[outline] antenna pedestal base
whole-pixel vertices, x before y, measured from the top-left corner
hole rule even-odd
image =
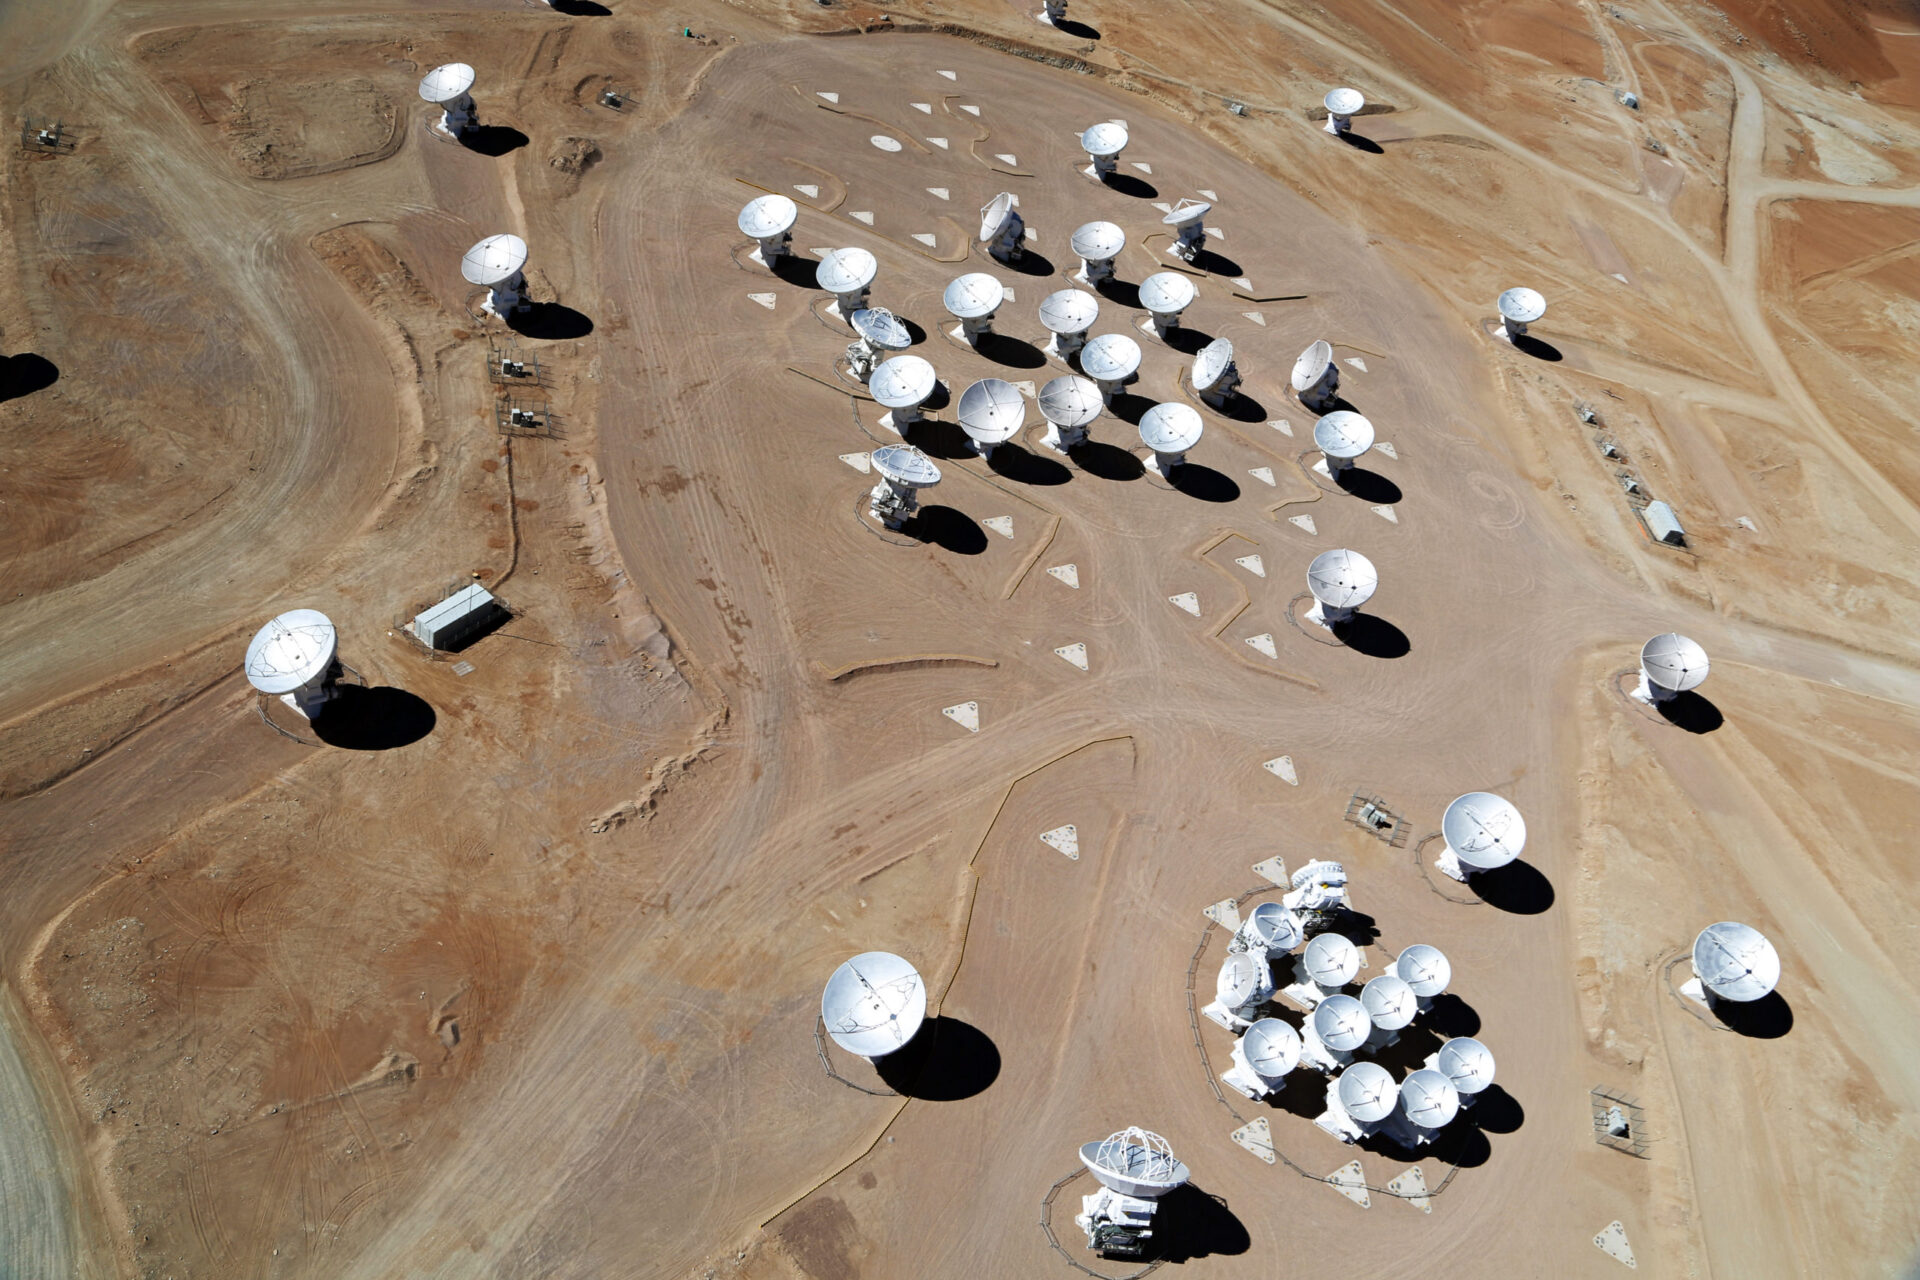
[[[1180,236],[1167,248],[1170,254],[1191,264],[1204,248],[1207,240],[1204,226],[1199,224],[1189,224],[1182,228]]]
[[[1314,385],[1298,393],[1298,397],[1303,406],[1322,414],[1334,411],[1337,407],[1338,377],[1337,371],[1330,366],[1327,373]]]
[[[992,316],[975,318],[963,318],[959,326],[950,331],[955,338],[977,347],[980,336],[993,334]]]
[[[1125,384],[1123,380],[1107,380],[1101,379],[1096,381],[1105,404],[1111,406],[1113,397],[1120,392]]]
[[[1235,393],[1240,378],[1235,370],[1230,366],[1212,386],[1198,391],[1199,398],[1210,407],[1222,410]]]
[[[1112,259],[1102,260],[1082,259],[1082,265],[1079,271],[1074,274],[1073,279],[1086,285],[1093,286],[1112,280],[1116,274]]]
[[[1217,999],[1201,1009],[1202,1015],[1227,1030],[1237,1033],[1245,1030],[1258,1020],[1259,1014],[1257,1008],[1249,1007],[1234,1009],[1226,1006]]]
[[[1067,0],[1046,0],[1043,9],[1035,15],[1038,21],[1050,25],[1056,25],[1067,16]]]
[[[1332,1075],[1350,1065],[1353,1060],[1353,1053],[1333,1050],[1320,1038],[1310,1020],[1302,1036],[1302,1050],[1299,1065],[1317,1070],[1326,1075]]]
[[[1044,447],[1054,452],[1064,454],[1074,448],[1086,443],[1089,437],[1089,430],[1088,426],[1068,427],[1049,421],[1047,431],[1041,442]]]
[[[1279,994],[1303,1009],[1310,1012],[1333,993],[1328,991],[1306,978],[1301,979],[1281,989]]]
[[[1307,621],[1324,628],[1331,630],[1335,625],[1351,621],[1356,612],[1355,608],[1331,606],[1317,600],[1305,616]]]
[[[280,701],[309,720],[315,719],[326,703],[336,697],[336,690],[330,677],[327,682],[315,687],[299,689],[280,696]]]
[[[1469,870],[1462,865],[1452,848],[1445,848],[1433,864],[1438,871],[1452,879],[1463,884],[1468,882]]]
[[[1149,319],[1137,322],[1137,327],[1143,332],[1165,343],[1172,331],[1179,327],[1181,313],[1150,313]]]
[[[1653,705],[1671,701],[1678,697],[1678,691],[1666,688],[1652,681],[1644,668],[1640,671],[1638,683],[1630,696],[1641,702]]]
[[[1163,453],[1155,451],[1152,457],[1143,464],[1146,468],[1165,479],[1169,479],[1172,471],[1186,462],[1185,453]]]
[[[1329,114],[1324,130],[1330,134],[1337,135],[1348,133],[1351,128],[1351,116]]]
[[[775,261],[789,253],[791,242],[790,233],[784,233],[780,236],[758,240],[758,246],[747,256],[753,261],[772,270]]]
[[[1709,1010],[1713,1010],[1713,999],[1705,989],[1701,979],[1697,975],[1678,987],[1679,994]]]
[[[879,359],[879,352],[863,339],[848,345],[845,352],[850,372],[863,385],[867,384]]]
[[[1086,338],[1085,333],[1073,334],[1056,334],[1052,335],[1043,349],[1044,354],[1060,360],[1064,363],[1077,354],[1085,344]]]
[[[1508,319],[1503,321],[1502,325],[1494,331],[1493,336],[1498,339],[1511,342],[1519,337],[1526,336],[1528,331],[1528,323],[1515,320]]]
[[[916,407],[893,409],[880,418],[878,426],[894,434],[904,436],[905,428],[923,420],[920,407]]]
[[[917,498],[912,490],[896,490],[887,481],[883,480],[870,491],[869,497],[870,501],[869,513],[872,518],[889,529],[898,530],[916,514],[918,505]]]
[[[1087,1234],[1088,1248],[1106,1255],[1137,1257],[1145,1253],[1145,1243],[1153,1234],[1151,1226],[1157,1207],[1157,1202],[1127,1196],[1108,1187],[1104,1187],[1096,1193],[1082,1197],[1082,1211],[1073,1221]]]
[[[1117,156],[1089,156],[1091,164],[1081,172],[1101,182],[1117,172]]]
[[[855,292],[844,294],[837,294],[834,302],[829,304],[825,309],[827,313],[846,319],[855,311],[867,308],[869,290],[864,288]]]

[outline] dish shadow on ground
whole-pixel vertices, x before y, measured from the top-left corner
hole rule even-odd
[[[1334,475],[1334,482],[1344,492],[1371,504],[1390,505],[1399,503],[1403,498],[1403,492],[1397,484],[1379,473],[1359,466],[1351,466]]]
[[[1016,483],[1037,486],[1053,486],[1067,483],[1072,477],[1072,471],[1062,463],[1047,455],[1030,451],[1017,444],[1005,443],[995,447],[988,461],[989,468],[997,474]]]
[[[1268,420],[1267,410],[1263,403],[1236,387],[1220,405],[1207,404],[1207,408],[1231,420],[1250,424],[1263,423]]]
[[[1032,369],[1044,367],[1048,361],[1040,348],[1018,337],[995,332],[980,335],[974,350],[994,364],[1021,369]]]
[[[503,125],[482,125],[472,127],[462,133],[459,140],[463,147],[478,154],[494,157],[501,156],[528,144],[530,137],[518,129]]]
[[[1202,464],[1187,462],[1172,468],[1168,481],[1179,493],[1197,500],[1215,503],[1227,503],[1237,500],[1242,492],[1238,484],[1228,475]]]
[[[1357,613],[1348,621],[1331,624],[1333,633],[1346,647],[1365,656],[1383,659],[1397,659],[1407,655],[1411,648],[1410,638],[1401,629],[1386,619],[1367,613]]]
[[[1052,261],[1043,254],[1031,248],[1026,248],[1017,260],[1005,261],[995,258],[993,261],[1023,275],[1036,277],[1055,275],[1056,268]]]
[[[438,720],[435,711],[425,700],[405,690],[388,686],[341,685],[310,726],[318,739],[332,746],[350,750],[381,751],[409,745],[431,734]]]
[[[1565,358],[1557,347],[1531,335],[1521,335],[1511,339],[1512,345],[1521,352],[1541,361],[1552,363],[1561,361]]]
[[[1105,177],[1102,181],[1105,186],[1120,194],[1142,199],[1153,199],[1159,195],[1157,187],[1139,178],[1123,173],[1115,173]]]
[[[1145,467],[1139,458],[1126,450],[1105,442],[1090,440],[1073,448],[1069,455],[1074,465],[1085,473],[1101,479],[1120,482],[1137,480],[1145,474]]]
[[[592,333],[594,329],[593,321],[583,313],[558,302],[530,303],[524,311],[514,312],[508,320],[509,327],[521,335],[529,338],[549,340],[568,340],[582,338]]]
[[[1669,700],[1654,704],[1656,710],[1670,723],[1691,733],[1702,734],[1713,732],[1723,725],[1724,717],[1715,704],[1695,691],[1684,691]]]
[[[1234,1256],[1246,1253],[1251,1245],[1250,1234],[1224,1199],[1206,1192],[1189,1182],[1168,1192],[1160,1201],[1154,1218],[1150,1257],[1175,1264],[1212,1255]]]
[[[953,1101],[974,1097],[993,1085],[1001,1069],[1001,1056],[990,1036],[961,1019],[943,1015],[929,1019],[910,1043],[897,1052],[878,1059],[875,1065],[878,1075],[891,1088],[906,1097],[929,1101]]]
[[[1757,1039],[1772,1039],[1784,1037],[1793,1029],[1794,1017],[1790,1003],[1776,990],[1758,1000],[1749,1002],[1715,1001],[1713,1012],[1724,1026],[1740,1035]]]
[[[19,354],[0,360],[0,403],[32,394],[53,385],[60,376],[58,366],[43,356],[30,352]]]
[[[1544,913],[1555,902],[1555,892],[1550,881],[1533,865],[1523,860],[1517,860],[1503,867],[1472,873],[1467,885],[1486,903],[1509,913],[1527,915]]]
[[[986,550],[988,544],[986,531],[972,518],[953,508],[942,505],[922,506],[916,515],[904,524],[900,531],[908,536],[959,555],[979,555]]]
[[[1378,143],[1369,138],[1350,132],[1343,132],[1334,135],[1341,141],[1351,148],[1355,150],[1374,155],[1384,155],[1384,148]]]

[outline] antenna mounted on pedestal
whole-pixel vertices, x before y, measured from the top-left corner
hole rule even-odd
[[[923,981],[912,965],[897,955],[879,951],[860,954],[842,964],[831,976],[822,995],[821,1016],[829,1036],[845,1051],[870,1059],[893,1053],[908,1043],[920,1029],[926,1015],[926,994]]]

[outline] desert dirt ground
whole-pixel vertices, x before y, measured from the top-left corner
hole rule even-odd
[[[1920,994],[1900,963],[1920,942],[1909,865],[1920,809],[1918,401],[1920,38],[1899,13],[1820,3],[1089,4],[1054,31],[1011,0],[923,0],[891,7],[694,3],[419,9],[31,1],[0,16],[9,109],[69,124],[72,150],[6,158],[0,555],[0,1276],[890,1277],[1072,1274],[1038,1225],[1079,1144],[1135,1122],[1167,1135],[1201,1187],[1174,1267],[1223,1276],[1273,1274],[1276,1256],[1335,1258],[1351,1274],[1614,1275],[1593,1236],[1619,1220],[1648,1276],[1897,1275],[1920,1248],[1920,1203],[1899,1175],[1920,1157]],[[1254,862],[1344,861],[1375,973],[1388,950],[1424,940],[1452,957],[1453,994],[1398,1054],[1474,1033],[1496,1053],[1501,1089],[1425,1157],[1342,1147],[1312,1126],[1315,1089],[1226,1108],[1208,1085],[1231,1041],[1189,1015],[1188,969],[1204,1003],[1224,944],[1200,909],[1257,887]],[[1170,264],[1158,205],[1203,194],[1216,205],[1196,303],[1071,460],[1042,449],[1040,414],[988,464],[967,452],[950,403],[976,377],[1045,383],[1039,299],[1069,284],[1071,228],[1102,217],[1129,235],[1093,332],[1139,332],[1133,285]],[[903,315],[950,392],[910,434],[944,469],[913,529],[886,534],[862,515],[880,409],[835,369],[849,335],[812,284],[812,251],[850,244],[878,256],[874,301]],[[815,1047],[819,984],[850,953],[901,952],[926,974],[937,1033],[911,1079]],[[288,606],[323,608],[364,686],[331,727],[266,722],[238,667],[253,628]],[[1714,919],[1758,925],[1783,955],[1780,997],[1729,1031],[1675,997],[1672,961]],[[1384,442],[1344,493],[1310,471],[1312,419],[1285,381],[1298,351],[1323,336]],[[1143,470],[1136,420],[1151,401],[1183,399],[1195,335],[1233,340],[1244,394],[1207,423],[1178,486]],[[1530,825],[1525,865],[1471,892],[1424,866],[1446,801],[1473,788],[1508,794]],[[1343,545],[1381,568],[1369,623],[1337,647],[1299,624],[1306,561]],[[461,654],[430,658],[395,631],[454,582],[481,580],[513,605],[513,621]],[[1670,629],[1706,645],[1714,676],[1672,719],[1620,696],[1639,643]],[[534,309],[515,333],[478,313],[458,256],[496,230],[525,236]],[[507,344],[538,361],[550,432],[505,437],[483,361]],[[482,136],[465,149],[434,135],[418,76],[452,59],[474,64]],[[991,270],[1011,289],[986,352],[951,339],[940,290],[966,270]],[[762,190],[800,201],[794,260],[772,273],[748,259],[735,214]],[[1642,1160],[1591,1141],[1590,1088],[1637,1097],[1653,1142]],[[979,207],[1005,189],[1036,235],[1019,267],[992,263],[972,239]],[[1527,349],[1492,339],[1494,295],[1524,282],[1551,304]],[[1113,117],[1132,132],[1117,183],[1082,176],[1078,132]],[[1352,793],[1379,793],[1410,823],[1398,849],[1342,820]],[[1656,546],[1632,512],[1622,477],[1679,511],[1690,546]],[[1367,94],[1354,145],[1327,137],[1312,109],[1340,82]],[[1084,1177],[1050,1207],[1066,1254],[1103,1272],[1070,1225]],[[1227,1137],[1260,1114],[1288,1163],[1266,1165]],[[1414,1163],[1440,1192],[1426,1214],[1384,1189]],[[1357,1157],[1373,1195],[1365,1210],[1319,1180]],[[1038,838],[1069,823],[1072,861]],[[974,702],[977,734],[941,713]]]

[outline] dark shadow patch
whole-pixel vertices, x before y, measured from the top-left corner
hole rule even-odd
[[[1655,710],[1670,723],[1691,733],[1704,734],[1717,730],[1724,724],[1724,717],[1715,704],[1695,691],[1684,691],[1669,700],[1654,704]]]
[[[456,639],[438,646],[441,652],[456,654],[466,651],[496,631],[513,616],[496,602],[486,616],[471,620],[471,629]]]
[[[940,504],[920,508],[917,514],[902,527],[901,532],[922,542],[936,545],[949,552],[960,555],[979,555],[985,551],[988,544],[986,532],[976,521],[955,509]]]
[[[957,423],[940,419],[922,419],[906,425],[905,439],[930,457],[945,460],[978,458],[970,439]]]
[[[1241,497],[1241,488],[1232,478],[1221,472],[1201,464],[1187,462],[1173,468],[1167,482],[1179,492],[1188,497],[1212,503],[1229,503]]]
[[[1245,423],[1265,423],[1268,419],[1268,413],[1263,403],[1237,389],[1218,406],[1207,404],[1208,409],[1232,420]]]
[[[1398,485],[1379,473],[1359,466],[1351,466],[1335,474],[1334,483],[1344,492],[1371,504],[1390,505],[1399,503],[1403,498],[1403,492]]]
[[[1190,1182],[1174,1189],[1161,1198],[1153,1222],[1153,1237],[1149,1243],[1148,1256],[1177,1264],[1212,1255],[1235,1256],[1246,1253],[1250,1247],[1250,1235],[1224,1199],[1205,1192]]]
[[[1108,413],[1124,422],[1137,427],[1142,417],[1157,401],[1125,391],[1120,391],[1115,393],[1108,405]]]
[[[1066,35],[1085,40],[1100,40],[1101,32],[1097,29],[1082,22],[1071,19],[1062,19],[1052,24],[1056,30]]]
[[[409,745],[429,735],[438,721],[432,706],[415,694],[390,686],[338,685],[335,697],[326,703],[312,725],[314,735],[326,744],[348,750],[381,751]]]
[[[529,303],[524,310],[514,312],[507,322],[514,331],[529,338],[549,340],[568,340],[581,338],[593,333],[594,323],[584,314],[562,303]]]
[[[818,291],[817,261],[809,257],[802,257],[787,253],[777,257],[769,269],[772,274],[785,283],[809,290]]]
[[[1213,341],[1214,335],[1180,325],[1168,331],[1163,340],[1166,346],[1185,355],[1194,355]]]
[[[982,356],[994,364],[1012,368],[1031,369],[1045,367],[1047,360],[1044,351],[1023,339],[996,332],[980,335],[975,349]]]
[[[0,362],[0,402],[22,397],[43,390],[57,382],[60,375],[58,366],[43,356],[29,352],[8,357]]]
[[[1432,997],[1428,1010],[1420,1015],[1420,1020],[1436,1032],[1448,1038],[1477,1036],[1482,1024],[1480,1017],[1475,1009],[1458,995],[1449,992]]]
[[[1555,346],[1530,335],[1521,335],[1510,340],[1515,349],[1536,359],[1546,362],[1561,362],[1564,358],[1562,352]]]
[[[1397,1040],[1392,1044],[1364,1050],[1361,1055],[1392,1071],[1396,1079],[1401,1079],[1408,1073],[1423,1067],[1427,1058],[1438,1051],[1443,1041],[1435,1031],[1425,1024],[1423,1015],[1411,1025],[1399,1031]]]
[[[1363,612],[1355,614],[1349,621],[1332,624],[1331,631],[1347,648],[1370,657],[1382,659],[1397,659],[1408,655],[1411,647],[1409,637],[1393,623],[1377,616]]]
[[[1525,1121],[1524,1107],[1498,1083],[1493,1083],[1477,1095],[1471,1108],[1466,1111],[1475,1125],[1487,1132],[1497,1134],[1509,1134],[1518,1130]]]
[[[1336,411],[1361,412],[1359,408],[1344,396],[1336,394],[1329,409],[1322,411],[1308,410],[1319,416]]]
[[[1550,882],[1537,868],[1523,860],[1517,860],[1503,867],[1474,873],[1469,876],[1468,887],[1485,902],[1509,913],[1527,915],[1544,913],[1555,902],[1555,892]]]
[[[1326,1110],[1325,1093],[1328,1078],[1317,1071],[1303,1066],[1284,1077],[1281,1089],[1267,1096],[1266,1104],[1308,1121],[1314,1119]]]
[[[1246,274],[1238,262],[1212,250],[1203,248],[1197,252],[1189,265],[1195,269],[1206,273],[1228,277],[1240,277]]]
[[[876,1074],[891,1088],[906,1097],[929,1101],[954,1101],[977,1096],[992,1085],[1001,1071],[1001,1055],[990,1037],[967,1022],[945,1015],[929,1019],[910,1043],[898,1051],[875,1061]]]
[[[1011,261],[1003,261],[997,258],[992,259],[995,264],[1026,276],[1050,276],[1056,274],[1056,266],[1046,256],[1031,248],[1026,248],[1019,259]]]
[[[1140,309],[1138,283],[1110,279],[1093,286],[1095,292],[1102,298],[1118,306],[1132,310]]]
[[[1711,1010],[1723,1025],[1740,1035],[1758,1039],[1774,1039],[1784,1037],[1792,1030],[1794,1018],[1791,1006],[1777,990],[1756,1001],[1738,1002],[1715,999]]]
[[[503,125],[478,125],[463,131],[459,139],[462,146],[469,150],[482,155],[497,157],[527,145],[529,141],[528,135],[516,128]]]
[[[1067,483],[1072,477],[1071,469],[1053,458],[1036,453],[1009,442],[995,447],[988,461],[991,470],[1009,480],[1021,484],[1037,486],[1053,486]]]
[[[934,388],[922,405],[922,409],[935,411],[948,407],[954,399],[954,394],[949,383],[943,380],[936,380]]]
[[[1378,143],[1361,135],[1350,132],[1344,132],[1334,135],[1342,142],[1354,150],[1374,155],[1384,155],[1384,148]]]
[[[1357,947],[1367,947],[1377,942],[1380,932],[1375,918],[1363,911],[1341,911],[1330,929],[1324,931],[1337,933],[1351,941]],[[1315,929],[1316,933],[1324,930]]]
[[[1102,178],[1103,185],[1120,194],[1141,199],[1152,199],[1158,196],[1158,190],[1154,185],[1132,175],[1117,172]]]
[[[909,336],[911,345],[918,345],[924,343],[928,336],[926,330],[907,317],[895,313],[896,318],[906,330]]]
[[[551,8],[557,13],[567,16],[590,17],[611,16],[612,10],[605,5],[592,0],[547,0]]]
[[[1491,1157],[1491,1144],[1479,1127],[1472,1122],[1465,1111],[1441,1131],[1432,1143],[1423,1148],[1414,1148],[1412,1154],[1416,1157],[1429,1154],[1441,1162],[1465,1168],[1478,1168],[1484,1166]]]
[[[1069,456],[1074,465],[1088,474],[1104,480],[1123,482],[1137,480],[1145,474],[1144,464],[1137,456],[1112,444],[1093,440],[1089,440],[1070,450]]]

